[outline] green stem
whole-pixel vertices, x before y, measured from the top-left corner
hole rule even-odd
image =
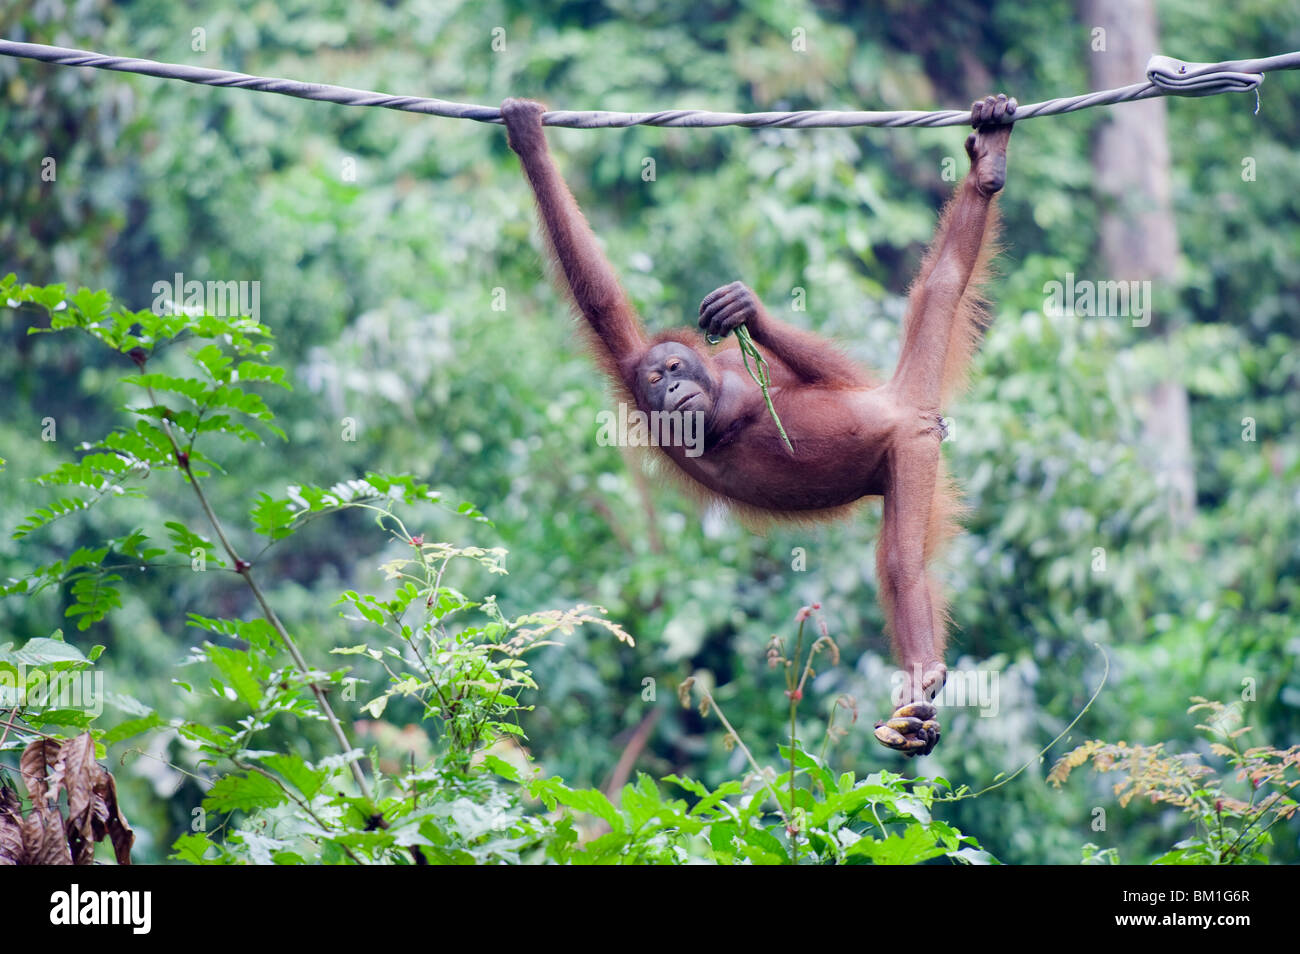
[[[790,775],[789,782],[790,816],[792,822],[795,818],[795,772],[796,720],[798,701],[797,696],[802,686],[802,679],[797,683],[791,684],[792,673],[787,676],[788,695],[790,702]],[[797,864],[797,852],[798,830],[796,825],[790,824],[791,864]],[[802,652],[803,635],[806,618],[799,623],[794,661],[796,665]]]
[[[781,807],[778,793],[773,788],[751,752],[729,721],[713,696],[708,690],[701,686],[697,689],[702,696],[708,700],[711,711],[715,713],[744,755],[759,781],[768,791],[776,804],[777,813],[788,827],[791,823],[789,818]]]
[[[832,706],[823,743],[819,755],[819,760],[825,765],[828,750],[831,739],[831,733],[834,727],[839,704],[839,697],[837,697]]]
[[[264,616],[288,651],[297,669],[308,681],[309,686],[344,756],[352,749],[341,722],[330,705],[324,689],[310,676],[312,671],[298,646],[266,599],[265,595],[253,577],[251,567],[242,560],[225,534],[224,527],[212,508],[190,465],[188,453],[183,454],[167,418],[161,418],[162,429],[171,445],[179,467],[186,475],[201,507],[227,555],[250,589]],[[349,767],[362,797],[369,802],[373,802],[369,784],[356,759],[349,759]],[[147,390],[151,403],[158,403],[150,386]]]
[[[777,428],[781,437],[793,455],[795,451],[775,409],[769,392],[770,384],[770,369],[768,363],[758,349],[745,325],[736,327],[735,332],[746,370],[761,390],[767,409]],[[754,361],[754,367],[750,363],[751,357]]]
[[[1095,691],[1083,708],[1077,713],[1075,717],[1059,734],[1033,757],[1010,775],[978,791],[934,797],[934,801],[954,802],[970,798],[977,798],[1009,783],[1031,766],[1041,761],[1044,755],[1054,747],[1061,739],[1065,737],[1090,709],[1107,682],[1109,671],[1109,659],[1100,643],[1093,643],[1103,657],[1105,667],[1100,681]]]

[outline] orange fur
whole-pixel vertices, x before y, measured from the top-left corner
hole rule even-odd
[[[616,398],[642,410],[636,392],[645,390],[650,412],[668,406],[668,395],[683,387],[673,407],[708,401],[708,453],[688,458],[680,449],[651,454],[657,470],[705,506],[724,505],[748,527],[762,532],[777,522],[810,523],[848,518],[871,496],[884,495],[881,541],[876,548],[879,591],[892,639],[905,669],[941,664],[948,622],[947,603],[929,566],[958,531],[962,507],[937,442],[938,410],[960,390],[990,315],[982,292],[996,248],[998,217],[991,198],[1004,182],[1003,152],[1011,129],[999,122],[1015,108],[1003,97],[989,97],[971,111],[977,132],[967,145],[973,169],[942,211],[933,242],[910,289],[898,368],[888,383],[880,385],[821,338],[772,318],[752,291],[738,281],[717,289],[701,303],[701,323],[719,335],[744,324],[769,362],[774,400],[795,449],[788,457],[755,387],[738,380],[734,338],[713,353],[699,343],[699,331],[678,328],[649,338],[552,159],[545,143],[539,104],[509,100],[501,106],[512,148],[518,153],[537,200],[549,249],[579,314],[589,348],[612,381]],[[935,687],[935,678],[910,686],[913,700]],[[657,348],[669,341],[693,350],[700,361],[675,348]],[[938,730],[921,727],[931,748]],[[897,737],[883,742],[903,748]]]
[[[983,242],[951,326],[950,335],[944,362],[940,392],[940,407],[945,406],[950,399],[963,391],[967,383],[969,368],[991,318],[984,290],[992,275],[992,262],[1002,249],[997,239],[1002,227],[996,201],[990,204]],[[937,240],[930,246],[909,289],[910,304],[905,315],[903,329],[903,351],[912,346],[919,319],[915,312],[916,292],[929,278],[939,256],[940,244]],[[935,237],[945,235],[960,196],[955,194],[946,203],[939,219]]]

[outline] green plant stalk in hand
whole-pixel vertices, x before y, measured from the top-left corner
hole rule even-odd
[[[794,449],[775,409],[769,392],[770,384],[770,370],[767,362],[757,348],[748,330],[743,324],[734,329],[746,370],[761,390],[769,413],[786,445],[793,455]],[[754,361],[754,367],[750,363],[751,357]]]

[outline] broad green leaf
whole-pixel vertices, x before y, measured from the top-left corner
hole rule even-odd
[[[262,759],[263,765],[282,776],[308,800],[314,797],[329,776],[329,772],[325,770],[313,769],[299,756],[292,754],[276,754]]]
[[[252,708],[256,708],[260,705],[263,695],[263,688],[257,674],[259,667],[248,651],[208,645],[205,649],[205,653],[240,699]]]
[[[13,661],[30,666],[43,666],[60,661],[89,663],[88,659],[74,646],[59,639],[44,637],[37,637],[30,640],[12,654]]]
[[[221,812],[240,811],[249,812],[259,809],[275,807],[287,800],[284,792],[274,781],[256,773],[226,775],[219,779],[204,797],[203,804],[206,809]]]

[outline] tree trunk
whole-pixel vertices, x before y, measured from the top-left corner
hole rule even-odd
[[[1169,155],[1165,99],[1157,98],[1116,106],[1098,129],[1092,156],[1095,186],[1100,210],[1100,256],[1110,279],[1173,282],[1178,251],[1176,228],[1170,201]],[[1149,56],[1158,51],[1158,33],[1153,0],[1080,0],[1079,9],[1084,26],[1093,32],[1090,57],[1091,83],[1097,90],[1139,82]],[[1143,415],[1144,443],[1151,455],[1150,466],[1161,485],[1167,488],[1170,514],[1177,526],[1191,519],[1195,503],[1195,480],[1191,447],[1188,399],[1184,386],[1168,379],[1152,387]],[[1150,328],[1158,334],[1168,334],[1171,322],[1154,320]],[[1103,38],[1094,34],[1098,27],[1105,31]]]

